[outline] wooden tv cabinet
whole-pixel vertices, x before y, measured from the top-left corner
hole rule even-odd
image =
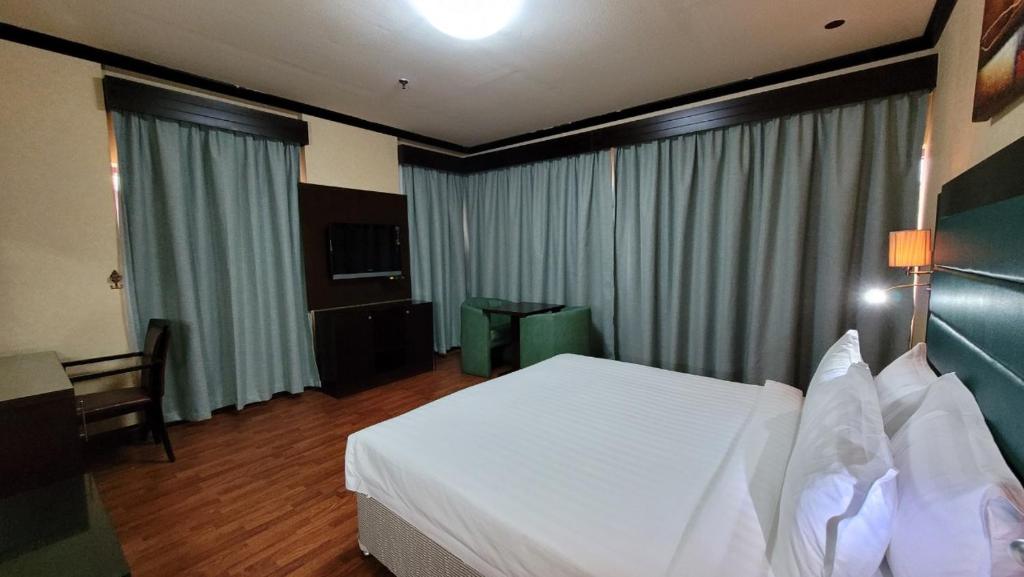
[[[434,369],[432,303],[412,300],[337,308],[314,312],[314,335],[316,356],[323,392],[338,397]]]

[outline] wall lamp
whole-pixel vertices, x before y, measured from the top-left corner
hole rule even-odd
[[[932,235],[930,230],[924,229],[917,230],[904,230],[890,232],[888,264],[890,268],[905,268],[908,276],[912,278],[911,282],[884,288],[872,288],[864,292],[863,298],[867,303],[877,305],[887,303],[891,292],[905,288],[926,287],[930,289],[930,282],[917,282],[917,275],[931,274],[932,256]],[[924,271],[921,267],[929,267]]]

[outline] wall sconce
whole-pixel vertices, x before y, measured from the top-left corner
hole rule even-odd
[[[932,262],[932,239],[930,230],[904,230],[890,232],[889,239],[889,267],[895,268],[906,267],[908,275],[915,274],[927,274],[932,271],[921,271],[920,267],[930,266]]]
[[[921,270],[922,267],[930,267],[932,263],[932,238],[931,231],[926,229],[912,230],[891,231],[889,237],[889,248],[888,265],[892,268],[906,268],[907,275],[912,277],[912,282],[884,288],[872,288],[864,292],[863,298],[867,303],[877,305],[886,303],[889,299],[889,293],[899,289],[921,287],[930,287],[930,282],[917,282],[917,275],[930,274],[932,269]]]
[[[922,287],[929,291],[931,287],[931,282],[918,282],[917,275],[932,273],[932,235],[930,230],[904,230],[890,232],[889,239],[889,252],[888,265],[892,268],[906,268],[906,274],[912,278],[911,282],[892,286],[887,288],[873,288],[866,291],[863,295],[864,301],[872,305],[882,305],[888,302],[890,293],[900,289]],[[911,319],[910,334],[908,342],[908,349],[913,343],[914,329],[917,311],[915,306]],[[929,267],[928,270],[921,270],[922,267]]]
[[[107,280],[112,290],[121,289],[122,287],[122,282],[123,278],[121,274],[120,275],[116,269],[110,273]]]

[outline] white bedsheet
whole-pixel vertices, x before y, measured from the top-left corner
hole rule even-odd
[[[751,386],[577,355],[564,355],[459,392],[349,436],[346,454],[346,486],[376,499],[486,577],[561,577],[771,575],[766,556],[767,528],[774,527],[777,502],[802,403],[800,391],[784,385]]]

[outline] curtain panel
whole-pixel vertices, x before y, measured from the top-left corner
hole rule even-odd
[[[442,354],[461,344],[460,307],[466,296],[464,205],[465,205],[465,176],[414,166],[401,166],[401,189],[407,197],[411,244],[410,249],[412,276],[412,295],[414,299],[433,302],[434,350]]]
[[[297,195],[300,148],[296,145],[144,115],[114,111],[113,116],[119,166],[122,231],[129,322],[140,336],[149,318],[167,318],[173,322],[164,411],[168,420],[196,420],[209,418],[213,409],[268,400],[275,392],[297,393],[318,383],[306,310],[299,238]]]
[[[859,296],[867,287],[892,285],[907,278],[887,267],[887,232],[916,227],[919,176],[928,94],[914,93],[627,147],[617,150],[615,265],[616,339],[621,360],[743,382],[760,383],[767,379],[803,386],[826,348],[847,328],[859,328],[865,361],[878,368],[907,347],[912,306],[907,301],[886,308],[863,305]]]
[[[615,351],[613,266],[615,203],[609,151],[603,151],[473,174],[466,176],[466,204],[468,244],[467,286],[469,295],[522,301],[547,302],[591,307],[596,351],[612,357]]]

